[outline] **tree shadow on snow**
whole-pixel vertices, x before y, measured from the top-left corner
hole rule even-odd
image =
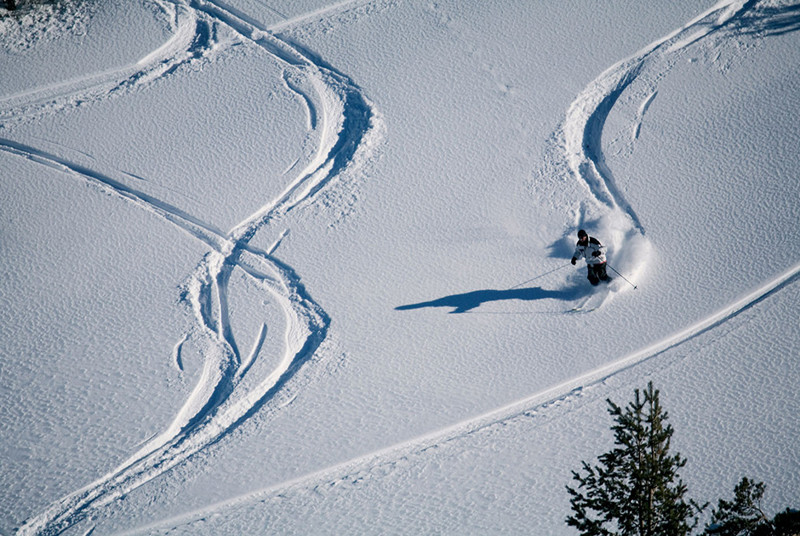
[[[450,307],[454,309],[449,314],[469,312],[485,303],[510,300],[533,301],[552,299],[564,301],[573,301],[587,294],[587,288],[577,287],[558,290],[549,290],[538,287],[526,288],[499,290],[488,289],[447,296],[430,301],[413,304],[399,306],[394,309],[401,311],[434,307]]]

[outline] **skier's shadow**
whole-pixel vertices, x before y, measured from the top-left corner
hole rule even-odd
[[[433,307],[452,307],[451,314],[468,312],[487,302],[492,302],[510,300],[533,301],[548,299],[567,301],[573,301],[586,293],[579,287],[556,290],[549,290],[538,287],[500,290],[487,289],[475,291],[443,297],[435,300],[413,304],[399,306],[394,309],[401,311]]]

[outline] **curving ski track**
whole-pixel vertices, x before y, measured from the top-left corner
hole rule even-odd
[[[633,265],[633,257],[646,258],[646,251],[650,248],[642,221],[617,186],[612,172],[606,164],[602,148],[602,136],[606,121],[619,97],[645,73],[656,79],[663,77],[673,66],[679,52],[729,26],[754,7],[758,0],[724,0],[669,35],[649,45],[633,56],[614,64],[588,85],[570,105],[564,122],[552,139],[561,140],[564,159],[574,178],[585,185],[591,195],[591,204],[582,206],[575,226],[601,227],[606,237],[606,245],[617,251],[626,251],[625,256],[618,256],[615,262],[619,270],[634,277],[644,267]],[[643,115],[657,92],[653,91],[641,109],[635,131],[637,138]],[[607,300],[613,296],[613,292],[607,295]]]
[[[305,104],[320,139],[315,156],[280,195],[226,233],[177,208],[108,175],[44,151],[7,139],[0,139],[0,150],[78,177],[160,217],[211,247],[186,285],[184,293],[196,316],[196,329],[208,342],[201,379],[169,427],[110,473],[54,503],[39,514],[23,522],[18,534],[58,534],[77,524],[95,511],[155,478],[225,436],[267,402],[288,381],[325,338],[329,323],[328,315],[311,299],[294,270],[273,255],[274,251],[262,251],[248,245],[255,235],[286,214],[313,202],[316,194],[331,184],[345,169],[357,167],[368,155],[378,135],[378,114],[359,88],[345,76],[327,66],[320,66],[314,59],[217,2],[200,0],[171,2],[155,0],[173,20],[174,37],[133,66],[10,97],[0,102],[2,123],[27,120],[43,113],[60,111],[77,104],[105,100],[118,91],[144,87],[154,80],[171,74],[186,63],[206,57],[220,45],[215,36],[218,24],[230,28],[241,40],[257,45],[283,66],[288,76],[304,80],[313,92],[305,92],[299,84],[287,85]],[[242,381],[258,355],[268,329],[263,325],[253,350],[243,358],[233,336],[228,309],[228,285],[231,274],[237,267],[250,277],[279,305],[286,319],[283,354],[276,367],[252,388],[243,387]],[[180,349],[191,333],[184,336],[174,350],[176,365],[181,368]]]
[[[0,99],[0,125],[6,126],[27,121],[39,116],[61,112],[68,108],[89,104],[148,87],[155,81],[168,76],[187,64],[208,58],[214,50],[213,41],[214,27],[210,22],[198,19],[186,6],[158,0],[157,4],[161,7],[170,25],[172,37],[160,47],[132,64],[115,69],[23,92]]]
[[[617,187],[610,169],[606,166],[602,148],[602,134],[606,120],[619,97],[645,71],[655,69],[660,77],[670,69],[674,56],[680,51],[729,25],[754,6],[756,0],[725,0],[666,37],[653,43],[629,59],[622,60],[605,71],[580,93],[568,109],[563,131],[565,159],[574,176],[585,184],[599,205],[610,211],[620,211],[626,214],[635,230],[644,235],[644,229],[640,219]],[[648,99],[654,98],[654,91]]]

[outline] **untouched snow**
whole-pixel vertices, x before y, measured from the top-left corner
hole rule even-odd
[[[800,504],[799,345],[800,169],[800,5],[784,0],[550,2],[162,0],[44,3],[32,0],[10,15],[0,8],[0,253],[0,378],[0,534],[575,534],[566,524],[570,472],[612,446],[605,399],[623,403],[652,379],[676,429],[673,446],[689,460],[681,475],[701,503],[729,496],[742,475],[766,482],[769,513]],[[585,265],[570,266],[576,231],[583,226],[607,245],[614,282],[595,291],[585,279]]]

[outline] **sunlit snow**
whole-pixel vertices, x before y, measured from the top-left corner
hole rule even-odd
[[[786,0],[469,2],[458,0],[128,0],[59,2],[19,0],[17,12],[0,9],[0,277],[0,534],[576,534],[567,524],[571,472],[612,445],[605,399],[623,403],[653,380],[675,428],[673,447],[689,460],[681,475],[699,503],[730,497],[742,475],[765,483],[768,513],[799,506],[800,474],[800,227],[800,4]],[[612,283],[590,286],[583,261],[570,265],[577,232],[582,227],[606,245]]]

